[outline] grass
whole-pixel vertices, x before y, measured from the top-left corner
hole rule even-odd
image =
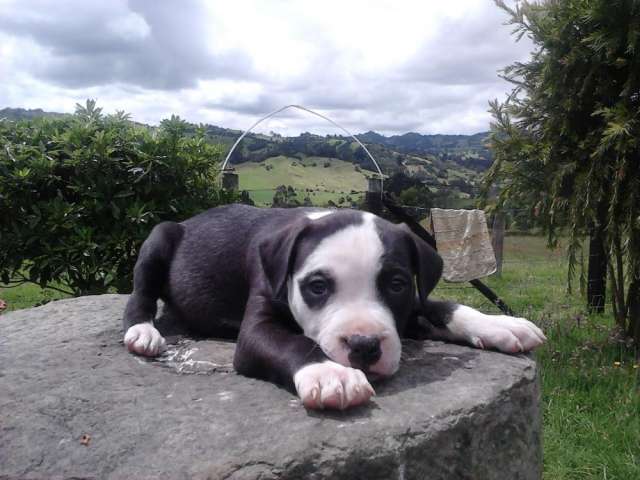
[[[15,287],[8,288],[4,287],[0,283],[0,299],[2,299],[7,303],[7,307],[6,311],[18,310],[19,309],[28,308],[62,298],[68,296],[63,293],[50,289],[44,289],[34,284],[25,284]]]
[[[549,252],[544,246],[544,240],[539,237],[505,237],[505,268],[501,278],[490,277],[487,282],[517,313],[534,321],[544,329],[549,342],[536,353],[541,373],[544,431],[544,478],[555,480],[591,479],[622,480],[640,479],[640,362],[634,350],[615,338],[612,315],[587,315],[580,292],[566,293],[566,261],[561,251]],[[471,287],[464,285],[443,283],[437,288],[436,295],[472,305],[488,313],[498,311]]]
[[[491,277],[486,281],[517,313],[534,321],[545,329],[549,342],[536,353],[541,372],[544,433],[544,478],[548,480],[575,480],[579,479],[624,480],[640,479],[640,370],[636,353],[614,337],[612,315],[586,315],[584,303],[578,292],[566,293],[566,261],[561,251],[548,251],[541,237],[505,237],[505,270],[500,278]],[[0,297],[7,301],[9,309],[24,308],[46,300],[61,297],[58,292],[42,290],[34,286],[23,286],[15,289],[0,289]],[[497,313],[496,309],[468,284],[441,284],[434,295],[475,306],[488,313]]]
[[[329,200],[336,202],[339,198],[349,196],[355,200],[361,195],[349,193],[353,190],[360,192],[365,191],[367,187],[367,180],[363,172],[356,171],[352,163],[339,160],[320,157],[307,157],[302,160],[283,156],[269,158],[261,163],[246,162],[235,167],[239,176],[239,190],[247,190],[256,204],[261,206],[270,205],[275,192],[275,188],[281,185],[290,185],[295,189],[301,202],[308,194],[314,205],[324,206]],[[307,189],[317,190],[313,192],[306,192]],[[330,167],[323,167],[328,162]],[[273,168],[267,170],[267,165]]]

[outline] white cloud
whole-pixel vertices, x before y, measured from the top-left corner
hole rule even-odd
[[[8,106],[72,112],[75,103],[92,96],[109,111],[121,109],[131,112],[136,120],[155,124],[174,112],[189,120],[243,129],[258,117],[285,104],[298,103],[323,112],[356,133],[371,129],[386,133],[403,133],[410,130],[426,133],[474,133],[488,128],[487,100],[503,96],[511,87],[497,76],[496,70],[527,56],[532,47],[526,39],[517,45],[504,24],[507,16],[488,0],[421,1],[417,0],[286,1],[282,0],[195,1],[115,0],[107,2],[23,0],[0,0],[0,72],[4,85],[0,90],[0,107]],[[264,125],[263,130],[277,129],[290,134],[305,130],[321,133],[335,131],[315,118],[293,111]]]
[[[151,28],[144,18],[141,15],[134,12],[128,12],[123,16],[112,19],[107,22],[107,28],[117,36],[121,37],[124,41],[140,41],[150,36]]]

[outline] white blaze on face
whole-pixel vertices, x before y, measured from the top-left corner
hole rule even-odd
[[[399,367],[401,345],[392,313],[378,295],[376,284],[384,248],[375,227],[375,216],[369,213],[363,213],[363,223],[346,227],[323,239],[290,280],[288,286],[288,300],[294,317],[306,335],[316,341],[331,359],[346,366],[351,366],[348,356],[350,351],[343,340],[353,335],[374,336],[380,337],[382,356],[377,362],[369,367],[369,371],[385,376],[393,374]],[[310,273],[319,270],[327,272],[335,283],[335,291],[321,308],[311,310],[305,302],[299,288],[300,281]]]

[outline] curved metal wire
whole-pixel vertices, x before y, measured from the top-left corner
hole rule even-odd
[[[325,116],[303,106],[292,104],[280,108],[264,116],[257,121],[238,138],[229,151],[222,165],[222,170],[224,171],[232,154],[237,146],[247,134],[251,132],[257,125],[281,112],[290,108],[295,108],[317,116],[327,121],[344,132],[358,143],[364,150],[375,166],[380,176],[381,189],[383,192],[383,175],[378,163],[363,143],[352,134],[345,128],[336,122]]]

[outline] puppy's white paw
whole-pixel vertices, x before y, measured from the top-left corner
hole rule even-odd
[[[331,408],[336,409],[344,409],[366,403],[375,393],[364,373],[360,370],[344,366],[331,361],[307,365],[294,374],[294,382],[297,392],[305,407],[311,409]]]
[[[454,313],[451,322],[446,326],[455,336],[467,341],[478,348],[494,348],[503,352],[512,353],[524,352],[532,350],[543,344],[547,340],[541,329],[531,322],[523,318],[518,318],[505,315],[489,315],[483,314],[468,307],[460,306]]]
[[[129,351],[140,355],[152,357],[156,356],[162,352],[166,347],[165,340],[154,326],[149,322],[134,325],[128,329],[124,337],[124,342]]]

